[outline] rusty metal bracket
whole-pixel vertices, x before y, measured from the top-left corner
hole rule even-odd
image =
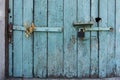
[[[12,41],[13,29],[13,24],[11,23],[7,25],[9,26],[7,28],[8,32],[8,38],[10,44]]]
[[[25,31],[25,36],[28,37],[34,32],[35,26],[33,22],[29,27],[27,23],[24,23]]]

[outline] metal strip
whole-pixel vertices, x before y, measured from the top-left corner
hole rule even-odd
[[[91,21],[89,22],[84,22],[86,23],[81,22],[77,22],[73,23],[73,26],[76,26],[79,27],[77,26],[82,27],[88,25],[90,26],[94,24],[95,23]]]
[[[84,31],[113,31],[113,28],[111,27],[96,27],[92,28],[84,28]]]
[[[33,31],[37,31],[40,32],[38,31],[43,32],[63,32],[63,27],[35,27],[35,30]],[[13,26],[13,30],[24,31],[25,31],[25,27],[21,26]]]

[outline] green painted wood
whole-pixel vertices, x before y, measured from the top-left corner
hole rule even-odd
[[[108,9],[107,19],[108,23],[107,21],[107,26],[112,26],[113,27],[113,31],[112,32],[108,32],[108,35],[105,36],[108,36],[107,43],[107,48],[106,46],[107,50],[107,66],[106,67],[107,69],[106,74],[107,72],[107,77],[114,77],[115,75],[115,70],[116,70],[115,66],[116,68],[115,63],[115,50],[114,45],[115,47],[114,43],[115,45],[115,0],[109,0],[107,4],[108,4],[108,6],[107,11]]]
[[[77,13],[76,8],[77,10],[77,0],[64,0],[64,76],[70,78],[77,77],[77,66],[78,68],[77,63],[77,34],[76,30],[73,26],[72,23],[76,21]]]
[[[46,78],[47,72],[47,33],[45,32],[34,32],[34,75],[35,77]],[[35,26],[41,26],[46,27],[47,25],[47,0],[35,0],[34,7],[34,20]]]
[[[120,5],[120,0],[116,0],[116,46],[115,51],[116,49],[116,56],[115,54],[116,60],[116,76],[120,76],[120,36],[119,38],[120,34],[120,21],[119,23],[120,19],[120,7],[119,3]]]
[[[104,31],[100,32],[99,33],[99,77],[106,77],[106,72],[107,72],[106,68],[107,64],[107,60],[108,50],[109,46],[107,46],[111,43],[108,43],[109,35],[109,33],[107,32],[102,32]],[[107,10],[108,10],[107,6],[108,0],[100,0],[100,9],[99,10],[100,14],[99,12],[101,19],[102,17],[102,21],[100,21],[99,26],[103,27],[101,26],[107,26],[108,21],[107,20],[107,14],[108,14]]]
[[[23,38],[23,57],[22,55],[23,59],[23,77],[32,77],[33,75],[32,76],[33,62],[33,38],[32,40],[33,36],[32,34],[28,39],[25,35],[25,33],[24,31]],[[33,20],[33,0],[28,0],[30,1],[26,0],[23,0],[23,23],[21,24],[26,23],[30,25],[32,24]]]
[[[14,51],[13,58],[13,70],[14,68],[13,72],[13,76],[16,77],[22,77],[22,70],[23,72],[22,67],[22,55],[23,57],[22,53],[23,49],[22,44],[23,43],[22,40],[23,33],[20,31],[14,31],[13,34],[14,38],[13,36],[13,53]],[[22,0],[14,0],[14,25],[22,25],[22,15],[23,17],[22,10]]]
[[[85,78],[89,77],[90,73],[90,32],[85,32],[85,38],[83,39],[78,38],[78,77],[84,78],[85,76]],[[90,20],[90,0],[78,0],[78,22],[89,22]]]
[[[63,74],[63,33],[48,33],[48,77],[55,77],[62,76]],[[59,27],[63,26],[63,0],[56,0],[58,1],[54,0],[48,0],[48,27],[55,26]]]
[[[13,75],[13,71],[12,70],[13,64],[12,59],[13,61],[12,48],[12,43],[9,43],[9,76],[12,76]],[[9,23],[8,21],[9,25],[11,23],[13,23],[13,0],[9,0],[9,7],[10,11],[8,19]]]
[[[91,70],[90,68],[91,72],[90,70],[91,74],[92,79],[93,78],[97,78],[98,76],[98,66],[99,68],[98,63],[98,39],[97,32],[92,32],[91,30],[91,47],[90,45],[91,51],[91,58],[90,62],[91,60],[90,66],[91,64]],[[96,17],[98,17],[98,0],[91,0],[91,19],[95,20]],[[94,28],[98,27],[98,25],[97,24],[94,20],[94,25],[91,27]]]

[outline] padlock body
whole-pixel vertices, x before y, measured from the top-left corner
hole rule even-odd
[[[85,32],[81,31],[80,30],[77,34],[78,38],[84,38],[85,36]]]

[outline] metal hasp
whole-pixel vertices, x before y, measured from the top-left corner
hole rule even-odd
[[[113,28],[111,27],[93,27],[92,29],[92,25],[95,23],[91,21],[89,22],[82,23],[84,22],[79,22],[73,23],[73,26],[77,29],[78,33],[78,37],[81,38],[82,38],[86,35],[82,36],[84,33],[84,32],[91,31],[113,31]],[[81,31],[82,29],[82,33]]]
[[[89,22],[84,22],[86,23],[80,22],[74,22],[73,25],[74,26],[79,28],[80,27],[86,26],[84,27],[90,26],[94,24],[95,23],[91,21]]]
[[[89,22],[84,22],[86,23],[81,22],[77,22],[75,23],[74,21],[73,26],[77,29],[78,33],[77,31],[77,37],[80,38],[84,38],[85,36],[85,30],[87,27],[91,28],[89,27],[95,23],[91,21]]]

